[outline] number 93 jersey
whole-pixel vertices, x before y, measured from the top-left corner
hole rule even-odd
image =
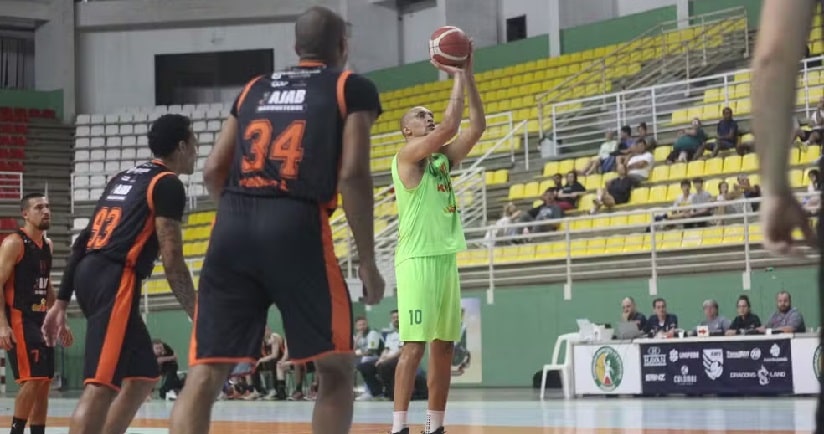
[[[274,196],[286,196],[326,204],[330,208],[336,208],[338,174],[341,155],[343,126],[348,112],[368,109],[379,113],[380,109],[376,88],[369,80],[345,70],[334,69],[315,62],[301,62],[298,66],[266,76],[257,77],[247,84],[236,100],[231,113],[238,121],[237,146],[225,191],[249,195]]]
[[[115,175],[108,183],[97,203],[93,216],[86,230],[90,232],[86,246],[86,253],[99,253],[114,262],[133,269],[139,278],[149,277],[158,254],[159,246],[155,231],[155,216],[170,217],[180,221],[185,205],[185,189],[178,177],[158,160],[152,160]],[[174,207],[174,212],[167,211]]]

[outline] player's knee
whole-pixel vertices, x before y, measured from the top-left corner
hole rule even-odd
[[[351,384],[354,373],[354,358],[348,354],[332,354],[317,360],[315,363],[318,375],[326,385],[345,384]]]
[[[186,388],[192,390],[197,394],[207,394],[212,393],[217,394],[221,386],[231,370],[232,365],[218,364],[220,365],[201,365],[193,366],[188,372],[186,380]]]
[[[409,342],[404,344],[403,348],[402,346],[401,356],[406,359],[414,361],[415,360],[419,361],[422,359],[425,352],[425,344],[422,342]]]

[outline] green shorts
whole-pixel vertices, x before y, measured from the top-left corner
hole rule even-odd
[[[457,264],[456,254],[441,255],[406,259],[396,266],[396,276],[400,340],[404,342],[430,342],[436,340],[455,342],[461,339],[461,304],[460,283]]]

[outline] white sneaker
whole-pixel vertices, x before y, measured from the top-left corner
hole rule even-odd
[[[253,391],[248,395],[243,398],[243,399],[248,401],[255,400],[259,399],[261,396],[259,392],[255,391]]]
[[[165,400],[170,401],[174,401],[177,399],[177,395],[175,391],[169,391],[166,393]]]

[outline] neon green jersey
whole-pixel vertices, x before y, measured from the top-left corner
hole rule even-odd
[[[402,182],[398,174],[397,154],[392,163],[392,175],[399,216],[399,232],[395,260],[396,265],[409,258],[422,257],[454,253],[467,249],[456,198],[451,184],[450,163],[445,155],[437,153],[428,158],[420,183],[415,188],[407,189]]]

